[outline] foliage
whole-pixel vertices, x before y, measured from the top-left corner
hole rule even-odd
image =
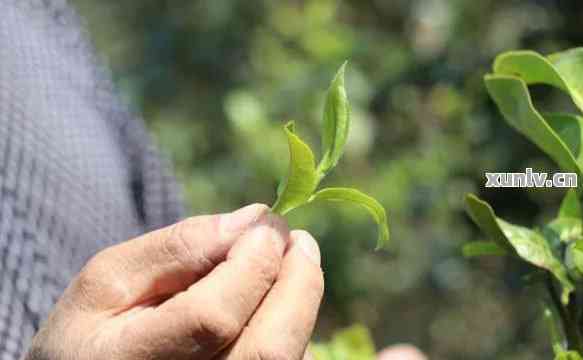
[[[316,146],[321,140],[322,109],[333,70],[347,58],[351,61],[346,76],[350,98],[352,124],[341,163],[322,182],[323,187],[352,186],[374,195],[390,212],[392,244],[399,256],[389,260],[390,253],[370,251],[376,230],[360,209],[313,204],[286,215],[292,227],[308,228],[320,242],[326,283],[326,295],[316,328],[316,339],[331,339],[334,330],[355,322],[368,326],[379,348],[398,342],[410,342],[420,347],[431,359],[474,360],[490,359],[511,360],[550,358],[551,346],[540,338],[546,331],[537,307],[531,305],[541,289],[516,285],[531,265],[525,262],[508,262],[497,256],[468,261],[458,255],[463,242],[485,240],[464,214],[464,194],[471,191],[495,205],[497,215],[519,225],[541,224],[554,217],[563,193],[556,190],[482,189],[483,171],[517,171],[526,167],[555,170],[554,162],[502,121],[481,80],[497,52],[524,47],[546,53],[580,45],[583,2],[576,0],[543,1],[377,0],[213,0],[189,1],[131,0],[71,0],[84,16],[100,56],[109,65],[124,98],[144,118],[159,145],[171,159],[191,213],[224,212],[255,201],[271,204],[279,181],[287,171],[287,136],[281,129],[287,119],[297,119],[302,139]],[[573,101],[543,86],[529,87],[538,109],[568,109]]]
[[[360,205],[369,211],[379,227],[379,234],[377,242],[377,249],[383,248],[389,240],[389,233],[385,211],[381,204],[373,198],[355,189],[347,188],[325,188],[316,192],[319,184],[322,180],[337,164],[342,155],[349,131],[350,125],[349,105],[344,85],[345,63],[340,69],[332,82],[328,92],[325,109],[322,136],[323,156],[316,168],[313,154],[309,146],[305,144],[295,132],[294,122],[290,122],[284,127],[288,140],[290,156],[288,173],[278,188],[278,198],[273,207],[274,212],[283,215],[298,207],[311,202],[324,200],[329,201],[341,201],[350,202]]]
[[[484,233],[491,239],[491,243],[470,243],[463,252],[469,255],[511,255],[549,273],[544,279],[550,302],[543,312],[549,327],[556,359],[580,359],[583,352],[583,335],[581,325],[583,321],[583,303],[575,290],[582,287],[583,251],[582,215],[579,188],[567,192],[556,217],[539,229],[531,229],[509,223],[497,217],[489,204],[472,195],[466,197],[468,213]],[[582,136],[580,115],[568,113],[557,114],[540,112],[535,108],[528,89],[528,85],[543,84],[555,87],[568,94],[579,109],[583,109],[581,74],[583,70],[583,49],[572,49],[545,57],[533,51],[512,51],[499,55],[494,62],[493,73],[485,76],[485,82],[489,93],[507,122],[543,150],[564,170],[577,173],[581,185],[583,160],[580,155]],[[558,296],[557,287],[562,289]]]

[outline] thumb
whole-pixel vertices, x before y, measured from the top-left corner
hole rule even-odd
[[[74,299],[73,303],[85,310],[122,312],[139,304],[154,303],[185,289],[204,276],[223,260],[237,239],[252,226],[264,218],[269,209],[266,205],[256,204],[247,206],[232,213],[192,217],[175,224],[103,250],[91,259],[67,290],[64,296]]]

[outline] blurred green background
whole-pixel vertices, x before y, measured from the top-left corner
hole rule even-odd
[[[463,260],[459,246],[481,236],[463,212],[463,194],[474,191],[493,204],[500,216],[523,225],[533,225],[554,214],[563,190],[484,189],[484,171],[519,172],[530,166],[539,171],[557,170],[550,160],[506,125],[485,92],[482,80],[497,52],[525,47],[546,53],[583,44],[583,2],[539,0],[525,1],[399,0],[205,0],[201,1],[123,0],[72,0],[87,21],[91,36],[127,102],[142,114],[163,150],[172,158],[192,214],[227,211],[252,202],[273,203],[278,180],[287,166],[287,147],[281,125],[290,119],[296,120],[299,133],[318,149],[323,96],[334,72],[348,58],[347,88],[353,109],[353,126],[345,156],[326,185],[352,185],[375,195],[388,208],[392,237],[398,248],[398,257],[372,252],[377,231],[360,208],[307,207],[289,216],[292,226],[309,229],[320,241],[327,284],[325,301],[317,326],[316,339],[326,339],[337,329],[359,321],[370,327],[378,347],[400,342],[414,343],[434,359],[529,359],[550,357],[550,347],[540,315],[539,289],[525,286],[521,278],[527,269],[506,259]],[[534,96],[542,108],[563,110],[571,106],[569,99],[547,88],[534,88]]]

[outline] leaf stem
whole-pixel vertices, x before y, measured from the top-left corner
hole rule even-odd
[[[573,292],[570,296],[569,303],[566,307],[563,305],[556,291],[553,281],[553,279],[548,275],[545,284],[551,298],[552,302],[557,310],[560,317],[563,329],[568,343],[567,346],[569,350],[574,350],[583,353],[583,339],[580,327],[579,326],[579,308],[577,302],[576,296]]]

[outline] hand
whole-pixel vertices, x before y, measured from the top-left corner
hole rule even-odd
[[[316,318],[323,291],[323,283],[318,246],[312,237],[304,231],[289,231],[283,219],[270,213],[266,205],[251,205],[230,214],[195,217],[104,250],[91,259],[66,290],[47,321],[36,336],[26,360],[74,360],[203,359],[303,359]]]

